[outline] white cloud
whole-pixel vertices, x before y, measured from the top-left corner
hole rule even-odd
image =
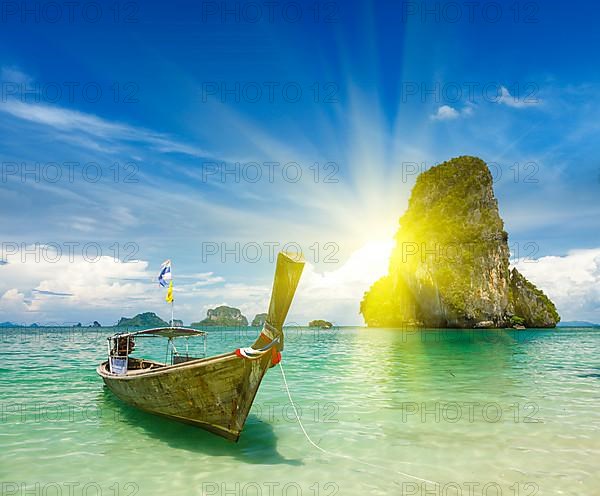
[[[116,309],[127,308],[133,301],[148,300],[148,304],[159,299],[159,294],[154,295],[149,291],[152,275],[148,271],[148,263],[143,261],[130,262],[126,263],[109,256],[102,256],[93,262],[84,259],[83,254],[60,252],[53,246],[38,246],[21,247],[17,253],[5,254],[6,264],[0,266],[0,312],[4,319],[21,323],[42,322],[62,323],[76,318],[86,320],[98,320],[103,316],[113,315]]]
[[[466,106],[459,110],[452,107],[448,105],[443,105],[438,108],[436,113],[430,116],[431,120],[441,121],[458,119],[460,117],[468,117],[472,116],[474,112],[474,108],[473,104],[469,103]]]
[[[28,312],[28,305],[25,299],[25,295],[17,290],[16,287],[5,291],[0,298],[0,310],[7,318],[16,315],[21,316]]]
[[[495,101],[496,103],[508,106],[514,108],[523,108],[541,105],[541,100],[537,98],[536,94],[523,91],[523,95],[511,95],[509,91],[505,86],[500,86],[500,93]],[[437,108],[436,113],[430,116],[430,119],[436,121],[442,121],[455,120],[461,117],[469,117],[474,114],[475,106],[472,102],[468,102],[461,110],[448,105],[443,105]]]
[[[501,93],[497,101],[499,104],[503,104],[513,108],[522,108],[534,106],[538,105],[542,102],[534,95],[528,96],[524,95],[522,96],[518,95],[514,96],[510,94],[509,90],[505,87],[501,85],[500,91]]]
[[[595,322],[600,322],[600,248],[583,250],[573,250],[564,256],[548,256],[533,260],[524,259],[515,264],[518,270],[547,294],[556,305],[562,320],[589,320]]]
[[[436,114],[432,115],[431,118],[433,120],[450,120],[457,119],[460,115],[459,111],[452,107],[447,105],[441,105],[437,110]]]

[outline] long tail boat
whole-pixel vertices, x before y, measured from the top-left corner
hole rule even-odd
[[[108,360],[98,366],[97,371],[113,394],[126,403],[144,411],[197,426],[233,441],[238,440],[263,377],[268,369],[279,363],[284,345],[283,326],[305,264],[299,257],[285,253],[279,253],[269,307],[266,321],[259,336],[251,347],[238,349],[227,353],[206,358],[196,358],[175,348],[175,339],[181,337],[207,337],[204,331],[181,327],[165,327],[129,333],[118,333],[108,338]],[[167,350],[171,350],[170,364],[130,356],[138,337],[162,337],[168,339]]]

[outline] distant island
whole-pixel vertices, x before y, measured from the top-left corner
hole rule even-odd
[[[400,227],[395,237],[396,245],[391,256],[388,274],[375,282],[365,294],[359,308],[367,325],[378,327],[482,328],[527,327],[554,328],[560,319],[555,306],[546,295],[514,268],[510,270],[508,239],[493,190],[493,178],[485,162],[476,157],[462,156],[433,167],[418,177],[410,198],[408,208],[400,220]]]
[[[88,327],[101,327],[101,325],[98,321],[94,321],[93,323],[87,326]],[[82,327],[86,327],[81,324],[81,322],[80,322],[75,325],[72,326],[75,327],[80,328]]]
[[[264,326],[268,314],[266,313],[260,313],[255,315],[254,319],[252,321],[251,326],[258,327],[260,327]]]
[[[41,325],[37,323],[27,324],[19,324],[8,321],[7,321],[0,323],[0,328],[23,328],[27,327],[36,328],[41,326]]]
[[[80,322],[71,326],[69,323],[64,323],[60,324],[54,323],[38,324],[40,323],[24,324],[19,324],[8,321],[4,322],[0,322],[0,328],[40,328],[47,327],[57,328],[62,327],[67,328],[65,327],[83,328],[102,327],[98,321],[93,321],[93,323],[88,325],[84,325]]]
[[[239,309],[223,305],[216,308],[207,310],[207,317],[199,322],[195,322],[191,324],[192,327],[207,326],[248,326],[248,319],[243,315]]]
[[[135,316],[131,318],[122,317],[117,324],[118,327],[149,327],[147,328],[156,327],[165,327],[169,326],[169,323],[163,320],[154,313],[152,312],[145,312]]]
[[[591,327],[593,328],[600,327],[600,324],[586,321],[565,321],[558,324],[556,325],[559,327]]]
[[[309,322],[308,326],[311,327],[317,327],[325,329],[329,329],[332,328],[333,324],[332,323],[325,320],[321,320],[319,319],[317,320],[313,320]]]

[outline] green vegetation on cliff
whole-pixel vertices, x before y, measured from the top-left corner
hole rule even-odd
[[[192,323],[191,326],[248,326],[247,318],[243,315],[239,309],[223,305],[213,309],[209,309],[207,312],[207,317],[199,322]]]
[[[122,317],[116,326],[139,327],[164,327],[169,325],[169,323],[163,320],[154,313],[152,312],[146,312],[137,315],[131,318]]]
[[[524,325],[531,327],[553,327],[560,321],[560,317],[554,304],[544,293],[529,281],[514,268],[510,274],[509,305],[509,311],[513,314],[519,316],[524,321]]]
[[[265,324],[268,313],[260,313],[255,315],[254,319],[252,321],[251,326],[257,327],[261,327]]]
[[[483,161],[474,157],[459,157],[432,168],[419,176],[413,189],[407,210],[400,220],[400,227],[395,238],[396,244],[390,260],[389,273],[378,281],[366,292],[360,308],[367,325],[397,327],[410,326],[470,328],[483,323],[487,326],[502,327],[509,326],[512,315],[522,317],[527,327],[554,327],[559,317],[553,304],[544,294],[514,269],[510,272],[508,240],[493,191],[491,173]]]

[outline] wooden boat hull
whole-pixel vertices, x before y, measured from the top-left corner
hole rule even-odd
[[[108,362],[102,363],[96,370],[107,386],[116,396],[126,403],[147,412],[197,426],[233,441],[237,441],[242,430],[261,382],[266,371],[271,365],[271,353],[253,361],[242,358],[233,353],[229,353],[208,358],[160,368],[137,375],[127,375],[117,376],[108,372]]]

